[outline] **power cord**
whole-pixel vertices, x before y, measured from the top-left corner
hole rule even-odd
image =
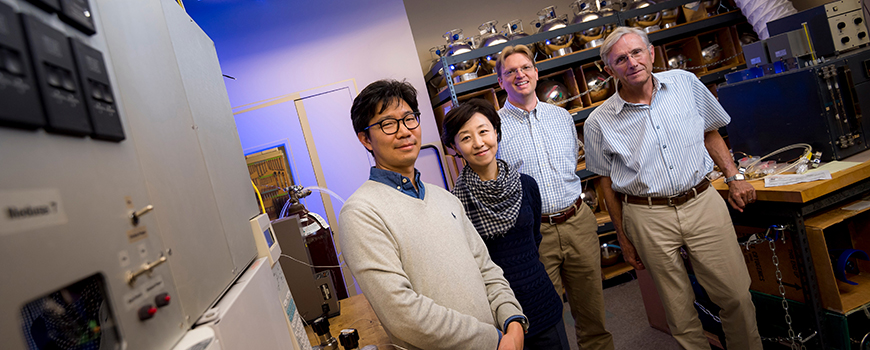
[[[329,266],[322,266],[312,265],[304,261],[295,258],[286,254],[281,253],[281,256],[289,259],[312,268],[340,268],[346,263],[342,260],[339,265]]]

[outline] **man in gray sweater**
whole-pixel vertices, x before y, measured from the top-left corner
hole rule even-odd
[[[420,181],[420,173],[414,167],[420,148],[421,135],[416,91],[409,83],[382,79],[369,85],[354,100],[351,111],[353,126],[361,143],[372,153],[376,166],[371,169],[370,178],[347,200],[340,213],[341,233],[339,238],[346,262],[385,329],[396,344],[409,349],[522,349],[524,333],[528,326],[528,322],[500,268],[491,261],[484,243],[467,217],[460,201],[446,190]]]

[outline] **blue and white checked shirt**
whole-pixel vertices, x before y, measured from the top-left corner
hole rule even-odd
[[[701,181],[706,174],[712,171],[714,164],[704,144],[704,132],[716,130],[730,122],[729,116],[711,93],[694,74],[681,70],[670,70],[665,72],[653,74],[655,89],[651,105],[628,103],[617,94],[613,95],[592,112],[585,124],[584,133],[587,169],[597,174],[611,177],[614,191],[637,196],[666,197],[687,191]]]
[[[541,196],[543,213],[554,213],[565,209],[574,204],[582,192],[582,184],[576,172],[579,147],[576,128],[572,117],[564,108],[538,101],[537,106],[531,112],[527,112],[507,102],[503,108],[498,111],[501,121],[502,138],[500,142],[497,157],[504,160],[512,167],[520,172],[533,177],[538,183]]]

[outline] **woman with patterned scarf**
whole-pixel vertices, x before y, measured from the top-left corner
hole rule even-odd
[[[504,274],[529,320],[529,328],[524,340],[524,349],[570,349],[562,316],[563,304],[539,259],[538,248],[542,238],[540,231],[541,201],[538,185],[532,177],[518,172],[496,156],[501,135],[499,116],[493,106],[484,100],[472,99],[449,111],[443,120],[442,144],[453,149],[465,160],[466,165],[460,173],[453,192],[461,201],[469,218],[485,242],[492,260],[503,269]]]

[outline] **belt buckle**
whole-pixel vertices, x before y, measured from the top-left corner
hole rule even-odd
[[[676,205],[673,200],[681,195],[675,195],[673,196],[667,197],[667,205],[670,207],[675,207]]]
[[[553,214],[547,215],[548,221],[550,225],[556,225],[553,222],[553,218],[558,216],[563,214],[561,213],[557,213]]]

